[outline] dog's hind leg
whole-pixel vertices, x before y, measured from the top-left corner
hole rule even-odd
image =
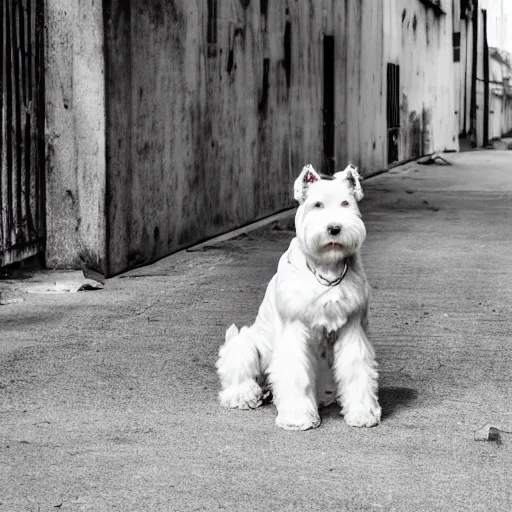
[[[233,325],[227,330],[225,344],[219,349],[219,358],[216,364],[217,370],[221,381],[222,389],[219,394],[221,405],[232,408],[251,409],[258,407],[263,402],[264,394],[258,382],[261,375],[260,355],[250,327],[243,327],[239,332],[237,326]]]

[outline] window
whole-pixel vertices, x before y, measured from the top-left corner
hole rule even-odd
[[[323,120],[324,157],[323,170],[326,174],[333,175],[335,168],[335,48],[333,35],[324,35],[323,42]]]
[[[398,64],[388,63],[387,66],[387,106],[386,110],[388,139],[388,163],[390,164],[399,161],[400,120],[400,68]]]
[[[208,0],[207,7],[207,34],[208,56],[212,57],[216,56],[217,50],[217,11],[218,7],[217,4],[217,0]]]
[[[461,33],[459,32],[454,32],[453,35],[453,61],[456,62],[460,62],[460,49]]]
[[[288,89],[290,87],[291,79],[291,48],[292,50],[291,43],[291,24],[288,20],[285,25],[284,42],[284,65],[286,77],[287,85]]]

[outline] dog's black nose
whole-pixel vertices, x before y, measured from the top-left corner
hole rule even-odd
[[[328,233],[333,236],[337,236],[341,231],[341,226],[337,225],[329,225],[327,228]]]

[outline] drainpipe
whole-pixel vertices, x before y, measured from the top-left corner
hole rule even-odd
[[[487,38],[487,10],[482,9],[483,23],[483,57],[484,101],[483,128],[483,146],[486,147],[489,143],[489,103],[489,50]]]
[[[471,141],[475,147],[476,145],[476,111],[477,107],[476,102],[476,92],[477,70],[478,60],[477,56],[478,32],[478,0],[475,0],[474,4],[472,21],[473,23],[473,51],[472,66],[471,89],[470,116],[470,129]]]

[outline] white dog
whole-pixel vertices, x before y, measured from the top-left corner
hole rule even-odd
[[[279,262],[277,272],[270,282],[254,324],[239,331],[234,324],[227,330],[225,343],[220,349],[217,367],[222,387],[219,397],[223,406],[243,409],[259,407],[270,388],[278,413],[275,424],[285,429],[302,431],[320,425],[319,405],[328,405],[337,399],[342,407],[342,413],[349,426],[370,427],[380,423],[381,410],[377,398],[377,375],[374,351],[367,337],[367,317],[369,290],[359,251],[367,233],[356,202],[363,197],[356,168],[350,165],[330,179],[322,179],[309,164],[304,168],[294,184],[294,197],[300,203],[295,217],[296,235]]]

